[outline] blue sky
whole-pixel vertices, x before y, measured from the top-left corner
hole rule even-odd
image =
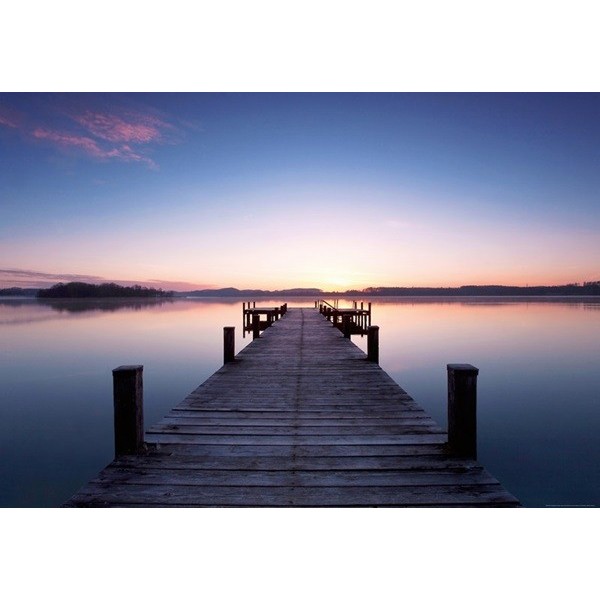
[[[0,94],[0,286],[49,284],[66,279],[137,281],[184,289],[226,286],[276,288],[314,286],[329,289],[382,285],[551,284],[600,279],[600,103],[598,94],[321,94],[4,94]]]

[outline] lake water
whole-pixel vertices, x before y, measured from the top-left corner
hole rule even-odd
[[[373,324],[380,325],[380,364],[442,427],[446,427],[446,363],[471,363],[480,369],[478,385],[478,460],[526,506],[600,505],[600,299],[388,298],[373,301]],[[0,299],[0,506],[58,506],[113,459],[112,369],[122,364],[144,364],[145,426],[151,425],[222,365],[222,326],[236,325],[236,352],[252,340],[241,333],[241,302],[224,299],[156,301],[40,301],[33,299]],[[259,304],[278,305],[286,301],[290,307],[312,305],[311,299],[262,299]],[[366,351],[366,338],[352,337],[354,342]]]

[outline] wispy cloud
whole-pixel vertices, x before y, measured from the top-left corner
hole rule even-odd
[[[59,125],[55,114],[50,121],[39,116],[35,117],[22,118],[9,107],[0,105],[0,126],[18,130],[27,138],[48,144],[62,151],[78,152],[86,156],[102,161],[138,162],[153,168],[159,167],[151,156],[153,149],[158,145],[173,143],[182,131],[166,120],[148,112],[113,109],[101,111],[90,110],[68,111],[60,113]]]
[[[0,288],[17,287],[33,288],[48,287],[57,283],[63,283],[75,281],[97,284],[112,282],[121,285],[139,285],[151,287],[160,287],[168,290],[185,291],[214,288],[215,286],[211,284],[180,281],[173,281],[157,279],[139,280],[130,280],[108,279],[103,277],[91,275],[70,273],[49,273],[32,270],[12,269],[0,269]]]
[[[19,128],[19,117],[17,113],[7,107],[0,105],[0,125],[11,128]]]
[[[54,143],[60,147],[66,148],[70,147],[79,149],[92,157],[100,159],[119,159],[126,162],[130,161],[143,162],[149,166],[156,168],[156,163],[150,158],[135,150],[129,144],[122,144],[116,147],[103,147],[95,140],[89,137],[41,128],[37,128],[32,131],[32,136],[37,139],[47,140]]]
[[[136,113],[127,114],[127,120],[116,115],[87,111],[82,114],[73,115],[72,119],[96,137],[108,141],[118,143],[147,143],[161,140],[163,136],[163,130],[172,128],[169,124],[153,116]]]

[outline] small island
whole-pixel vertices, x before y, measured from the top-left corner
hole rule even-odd
[[[53,299],[58,298],[161,298],[172,297],[173,293],[159,289],[143,287],[138,285],[130,286],[121,286],[114,283],[109,283],[96,285],[82,282],[71,282],[66,284],[60,283],[53,286],[51,288],[38,290],[36,296],[39,298],[49,298]]]

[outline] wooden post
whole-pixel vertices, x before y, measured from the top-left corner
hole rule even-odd
[[[235,327],[223,327],[224,339],[224,364],[234,361],[235,353]]]
[[[260,334],[260,315],[259,315],[255,313],[252,316],[252,323],[253,339],[255,339],[259,338]]]
[[[280,315],[279,314],[279,309],[277,306],[274,310],[274,320],[276,321],[278,320]]]
[[[344,315],[342,320],[343,326],[343,332],[344,338],[352,339],[351,338],[351,320],[350,315]]]
[[[448,444],[454,454],[461,457],[475,459],[477,455],[476,412],[477,380],[479,369],[469,364],[447,364],[448,378]]]
[[[367,360],[379,364],[379,326],[369,326],[367,332],[368,337],[367,342]]]
[[[138,454],[142,451],[144,442],[143,409],[143,365],[127,365],[113,369],[114,430],[115,450],[115,457],[126,455]]]

